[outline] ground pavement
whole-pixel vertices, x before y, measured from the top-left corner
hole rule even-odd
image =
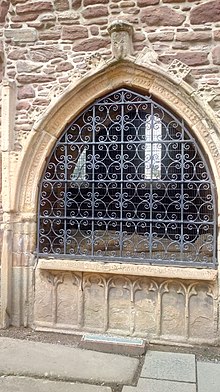
[[[140,362],[138,358],[131,357],[114,354],[110,354],[55,344],[42,343],[8,338],[0,337],[0,392],[128,392],[220,392],[220,363],[196,361],[195,356],[191,354],[173,352],[147,351],[144,361]]]

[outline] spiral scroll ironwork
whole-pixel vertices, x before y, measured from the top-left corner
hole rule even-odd
[[[185,124],[149,96],[145,96],[125,89],[120,89],[96,102],[71,123],[57,142],[49,159],[42,179],[39,200],[38,252],[40,256],[48,255],[111,261],[162,264],[201,266],[214,267],[216,263],[215,252],[215,221],[216,217],[215,206],[214,187],[208,167],[199,147],[187,128]]]

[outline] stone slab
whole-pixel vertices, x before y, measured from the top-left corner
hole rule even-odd
[[[218,274],[218,270],[207,269],[172,267],[157,266],[120,263],[110,263],[98,262],[79,260],[48,259],[40,258],[38,262],[38,269],[55,270],[73,271],[84,272],[90,272],[127,275],[143,276],[154,277],[166,278],[173,279],[189,279],[215,281]]]
[[[202,362],[197,362],[197,368],[198,388],[198,392],[219,392],[220,390],[220,363]]]
[[[196,382],[195,356],[191,354],[184,354],[168,352],[150,351],[146,354],[144,365],[141,373],[141,377],[154,379],[169,380],[173,381]]]
[[[0,377],[0,391],[3,392],[63,392],[111,392],[111,388],[102,386],[90,385],[86,384],[61,382],[38,379],[19,377],[10,376],[8,377]]]
[[[78,381],[92,383],[99,382],[125,384],[131,384],[138,366],[139,362],[137,358],[124,357],[119,355],[95,352],[61,345],[55,345],[51,344],[5,338],[0,338],[0,375],[15,375],[32,376],[41,378],[46,376],[58,380]]]
[[[87,349],[104,352],[137,356],[145,353],[146,349],[146,342],[142,339],[138,338],[126,337],[120,337],[107,335],[95,334],[85,334],[82,338],[80,343],[80,347]]]
[[[124,387],[121,392],[196,392],[196,384],[194,383],[177,382],[173,381],[162,380],[144,379],[140,379],[137,387],[136,388],[132,387]]]

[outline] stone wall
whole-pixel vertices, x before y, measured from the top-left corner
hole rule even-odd
[[[32,126],[42,118],[48,106],[64,93],[71,82],[82,79],[93,66],[112,57],[110,37],[107,29],[111,22],[117,19],[129,22],[134,28],[133,41],[135,59],[147,48],[152,55],[151,71],[160,65],[164,72],[175,58],[189,66],[195,83],[203,85],[209,96],[210,105],[219,117],[220,101],[217,95],[220,91],[220,0],[187,0],[48,0],[44,1],[14,0],[9,1],[1,0],[0,5],[0,78],[6,77],[5,89],[8,93],[7,110],[16,105],[15,118],[7,122],[8,136],[4,153],[4,200],[5,238],[4,269],[7,273],[2,292],[6,293],[2,306],[5,317],[4,325],[33,325],[33,293],[35,297],[35,324],[40,328],[80,331],[88,330],[136,335],[158,339],[171,339],[183,342],[190,341],[214,342],[217,338],[218,298],[216,279],[210,283],[202,279],[165,279],[161,277],[149,278],[147,274],[142,278],[132,275],[115,277],[108,272],[91,273],[77,272],[40,271],[37,267],[35,276],[32,268],[35,264],[34,247],[36,239],[36,207],[22,211],[10,210],[16,192],[23,192],[16,187],[13,195],[8,196],[15,167],[27,168],[27,172],[18,171],[29,185],[22,190],[30,192],[24,197],[29,207],[37,192],[37,186],[33,179],[35,173],[44,163],[60,131],[65,125],[59,123],[69,115],[69,106],[72,112],[73,99],[61,117],[61,106],[56,110],[54,123],[48,122],[38,139],[33,136],[36,128]],[[168,105],[174,104],[173,110],[181,115],[185,110],[187,90],[193,104],[188,106],[189,126],[203,138],[211,153],[219,168],[219,139],[213,122],[203,122],[201,111],[198,118],[195,114],[194,96],[190,85],[171,93],[172,83],[157,84],[150,75],[144,86],[147,90],[154,83],[153,91]],[[140,86],[146,72],[131,67],[126,76],[132,86]],[[29,159],[33,154],[37,165],[25,166],[21,157],[26,148],[29,152]],[[92,85],[81,97],[75,106],[80,108],[91,93]],[[111,75],[120,80],[123,69],[118,71],[116,66]],[[28,135],[39,144],[30,146]],[[129,75],[136,71],[136,81]],[[14,106],[14,91],[16,95],[16,102]],[[53,132],[48,128],[53,125]]]
[[[110,58],[110,40],[107,31],[107,27],[112,20],[122,19],[131,23],[134,28],[134,50],[136,55],[147,45],[153,48],[158,55],[161,62],[168,65],[175,57],[191,67],[193,75],[203,83],[207,83],[219,92],[220,88],[220,5],[218,0],[211,1],[203,0],[194,1],[176,0],[124,0],[120,1],[108,0],[54,0],[40,1],[12,0],[5,21],[2,42],[4,48],[6,60],[6,77],[15,80],[17,85],[17,112],[16,117],[17,149],[31,129],[34,121],[41,116],[53,97],[58,95],[68,86],[72,79],[84,73],[88,65],[85,60],[88,55],[98,51],[105,58]],[[7,10],[8,1],[2,1],[0,8],[0,22],[4,21]]]

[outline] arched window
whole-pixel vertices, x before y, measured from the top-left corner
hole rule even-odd
[[[207,165],[198,145],[184,123],[151,97],[124,89],[120,89],[103,98],[99,99],[70,124],[57,142],[49,159],[40,185],[39,205],[38,253],[40,256],[67,257],[95,260],[157,264],[213,267],[215,263],[215,201],[212,180]]]

